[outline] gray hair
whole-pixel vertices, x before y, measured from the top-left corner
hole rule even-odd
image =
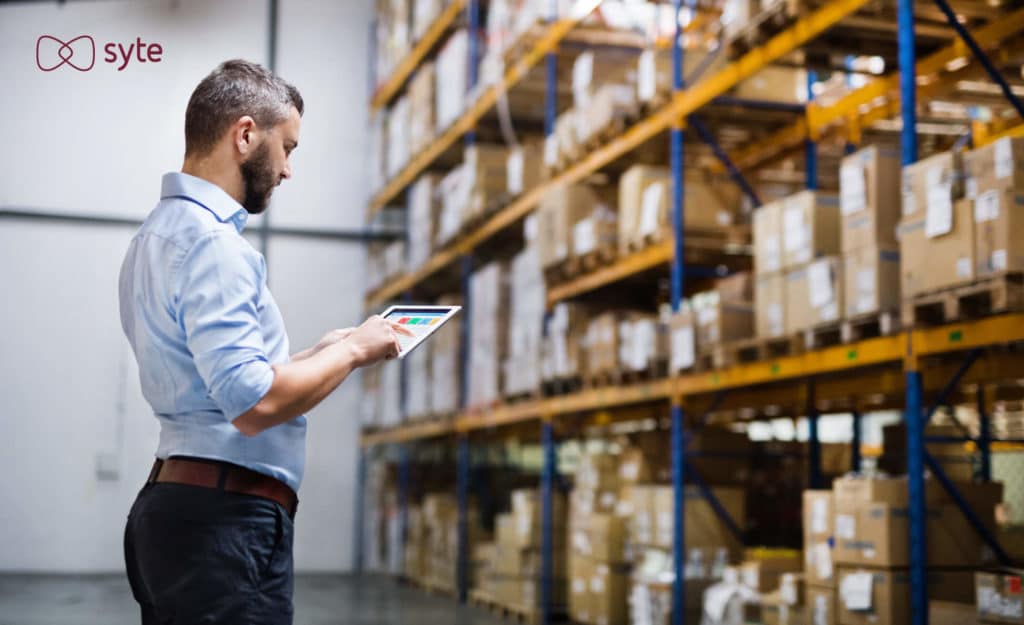
[[[296,88],[259,64],[239,59],[225,61],[202,80],[191,95],[186,111],[185,122],[186,155],[201,155],[209,152],[228,128],[242,116],[250,115],[260,127],[271,127],[286,119],[293,106],[302,116],[305,104]]]

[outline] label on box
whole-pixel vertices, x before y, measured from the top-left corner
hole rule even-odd
[[[642,194],[641,207],[641,211],[638,235],[642,237],[647,235],[656,233],[659,225],[659,212],[662,202],[663,189],[664,185],[655,183],[646,187]]]
[[[772,336],[781,336],[783,333],[783,309],[781,304],[773,304],[768,306],[766,312],[768,323],[769,334]]]
[[[591,217],[587,217],[576,223],[573,227],[573,250],[575,255],[583,255],[596,249],[595,220]]]
[[[1021,599],[1013,599],[1004,596],[994,588],[987,586],[977,588],[977,603],[979,615],[999,617],[1006,619],[1018,620],[1024,617],[1024,606]]]
[[[507,189],[510,194],[517,195],[523,192],[523,185],[524,157],[522,148],[518,146],[510,151],[507,161],[507,168],[506,172],[507,178]]]
[[[829,304],[834,298],[831,275],[830,261],[822,259],[813,263],[808,268],[808,285],[810,305],[814,308],[820,308]]]
[[[605,590],[605,584],[603,576],[597,575],[591,578],[590,587],[591,592],[603,594]]]
[[[755,590],[759,588],[759,570],[755,567],[747,567],[742,569],[742,575],[743,585]]]
[[[989,190],[979,195],[975,200],[974,213],[974,218],[976,223],[983,223],[983,222],[997,219],[1000,213],[1000,199],[998,190]]]
[[[572,590],[573,594],[581,594],[586,592],[586,581],[581,578],[572,578]]]
[[[671,335],[671,356],[672,364],[671,368],[673,372],[688,368],[694,366],[695,360],[694,331],[692,327],[688,326],[675,329]]]
[[[956,267],[956,273],[958,278],[971,278],[972,275],[971,259],[966,257],[957,258]]]
[[[797,586],[791,577],[785,577],[779,588],[781,601],[785,604],[792,605],[796,605],[798,600],[797,591]],[[787,607],[784,604],[780,609]]]
[[[842,165],[840,169],[840,207],[843,215],[849,215],[866,209],[866,195],[865,172],[860,162],[852,161]]]
[[[926,187],[930,189],[939,186],[943,183],[943,170],[942,166],[933,166],[926,171],[925,175]]]
[[[968,199],[973,199],[977,196],[978,190],[978,184],[977,179],[973,177],[966,178],[965,187],[965,197]]]
[[[558,159],[558,140],[556,134],[553,133],[545,138],[544,147],[544,164],[553,168],[557,163]]]
[[[855,572],[845,576],[840,585],[839,595],[847,609],[851,611],[872,611],[872,589],[873,577],[871,573],[865,572]]]
[[[807,229],[804,224],[802,207],[798,206],[787,206],[784,211],[783,218],[783,237],[784,247],[786,252],[794,252],[806,246],[808,235]]]
[[[991,253],[990,262],[990,267],[992,271],[1004,271],[1007,267],[1007,253],[1005,249],[999,249],[1001,250],[996,250]]]
[[[902,216],[908,216],[913,215],[916,211],[916,203],[914,193],[904,192],[902,195]]]
[[[1013,172],[1013,158],[1010,137],[1004,137],[996,142],[994,147],[995,153],[994,173],[996,178],[999,179],[1010,177]]]
[[[851,540],[855,537],[856,531],[856,524],[854,516],[845,514],[837,514],[835,517],[835,532],[837,537],[843,539]]]
[[[638,62],[637,93],[639,100],[646,102],[654,98],[656,94],[656,61],[654,51],[648,49],[641,54]]]
[[[815,534],[824,534],[828,532],[828,502],[823,499],[814,499],[812,504],[811,515],[810,531]]]
[[[813,551],[814,567],[818,578],[823,579],[831,579],[833,574],[833,568],[831,550],[827,542],[822,542],[814,545]]]
[[[875,309],[876,295],[876,287],[875,272],[871,269],[860,269],[856,275],[857,297],[855,307],[857,314],[870,312]]]
[[[762,248],[764,253],[763,254],[764,267],[758,269],[767,272],[778,271],[781,267],[781,256],[779,246],[779,240],[777,236],[771,236],[764,239]]]
[[[707,299],[703,304],[695,307],[697,322],[701,326],[714,324],[718,317],[718,311],[717,306],[707,304]]]
[[[928,189],[928,196],[925,229],[925,233],[928,238],[934,238],[951,232],[953,225],[953,208],[950,185],[946,183]]]
[[[591,52],[586,52],[578,56],[573,66],[572,81],[572,85],[574,100],[574,107],[578,110],[584,110],[589,100],[589,93],[593,76],[594,54]]]
[[[827,595],[815,595],[815,604],[813,607],[813,625],[830,625],[830,615],[829,604]]]

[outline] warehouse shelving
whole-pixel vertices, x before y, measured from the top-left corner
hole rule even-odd
[[[910,477],[912,612],[914,625],[926,624],[923,473],[926,464],[996,553],[1004,555],[924,448],[924,426],[938,405],[977,402],[983,430],[978,439],[963,438],[980,452],[986,467],[993,444],[985,408],[995,384],[1016,382],[1024,368],[1024,314],[1006,314],[932,328],[916,328],[885,336],[764,361],[618,386],[587,389],[573,393],[467,411],[448,420],[410,423],[361,435],[361,449],[396,443],[406,459],[405,446],[417,441],[454,438],[457,442],[457,489],[460,512],[460,598],[465,599],[467,577],[465,546],[470,437],[520,425],[539,424],[545,460],[541,479],[543,532],[542,618],[548,622],[551,573],[551,494],[554,483],[556,432],[581,418],[601,422],[643,414],[667,414],[671,416],[673,479],[676,495],[674,617],[681,624],[685,593],[682,552],[685,534],[682,493],[688,470],[686,438],[717,413],[728,413],[727,420],[762,417],[765,405],[777,408],[784,414],[808,416],[810,485],[818,484],[820,455],[816,420],[822,410],[851,411],[857,420],[863,409],[903,408],[908,428],[908,473]],[[699,126],[690,116],[723,96],[730,88],[855,15],[868,4],[865,0],[839,0],[827,3],[721,69],[686,88],[682,82],[678,36],[673,43],[676,86],[668,102],[578,162],[515,199],[413,271],[367,295],[367,307],[376,307],[405,293],[433,293],[424,286],[444,270],[460,265],[466,278],[474,252],[531,213],[545,192],[557,185],[580,181],[667,131],[671,148],[674,238],[549,290],[549,305],[669,265],[673,307],[678,308],[690,259],[683,234],[683,128]],[[967,34],[945,0],[934,0],[940,14],[948,16],[959,37],[917,63],[914,36],[914,2],[897,1],[899,72],[878,78],[829,105],[810,103],[795,112],[795,121],[749,147],[727,154],[707,138],[723,163],[717,168],[743,183],[742,171],[804,147],[809,187],[817,181],[815,143],[835,134],[856,145],[863,130],[878,120],[901,115],[903,164],[916,162],[917,98],[932,98],[954,90],[962,60],[974,59],[991,75],[992,67],[983,53],[1024,32],[1024,9],[1005,13]],[[474,128],[496,101],[496,88],[485,92],[460,119],[370,201],[370,215],[391,202],[441,154]],[[504,77],[504,88],[511,87],[544,57],[547,61],[547,134],[553,130],[557,46],[599,2],[588,2],[589,10],[553,23]],[[1022,127],[1001,120],[991,127],[975,125],[975,145],[1023,132]],[[1016,399],[1024,395],[1024,387],[1012,383],[993,391]],[[1000,86],[1023,118],[1024,110],[1005,84]],[[965,385],[977,385],[976,397],[961,390]],[[469,0],[466,9],[472,17],[476,0]],[[855,425],[854,447],[859,453],[860,445]],[[703,486],[704,495],[715,503],[709,489]]]

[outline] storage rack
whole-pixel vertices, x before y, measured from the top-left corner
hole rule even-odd
[[[990,406],[1003,393],[1018,399],[1022,392],[998,384],[1017,380],[1024,371],[1024,314],[1005,314],[938,327],[908,329],[896,334],[723,369],[467,411],[448,421],[413,423],[361,435],[360,486],[365,475],[367,449],[385,444],[399,447],[399,512],[404,520],[408,478],[408,444],[427,439],[454,438],[457,442],[457,488],[459,512],[458,597],[464,602],[467,595],[467,509],[471,434],[528,424],[539,424],[543,449],[541,619],[549,623],[552,570],[552,490],[555,479],[556,428],[573,421],[630,418],[638,408],[671,409],[672,480],[675,493],[673,619],[680,624],[685,614],[683,491],[689,469],[686,441],[719,411],[774,406],[808,417],[809,487],[820,486],[820,444],[817,425],[822,410],[845,410],[853,414],[853,470],[860,469],[860,414],[868,409],[903,408],[906,425],[910,501],[911,609],[913,625],[927,624],[924,470],[927,466],[1002,563],[1008,558],[925,447],[924,427],[939,406],[977,402],[981,435],[956,440],[976,444],[984,479],[991,478]],[[911,0],[896,0],[898,72],[876,78],[830,105],[806,104],[793,122],[762,140],[728,154],[693,114],[717,101],[734,85],[825,33],[844,29],[868,0],[829,1],[710,76],[700,77],[691,87],[683,83],[679,36],[673,38],[674,89],[670,101],[551,179],[517,197],[483,223],[430,257],[425,265],[369,293],[365,302],[371,310],[400,296],[437,294],[430,282],[457,265],[466,286],[475,250],[530,214],[548,188],[583,179],[665,131],[669,131],[674,240],[629,256],[549,291],[549,305],[670,264],[672,309],[678,309],[687,275],[683,213],[684,128],[693,129],[719,159],[717,167],[753,196],[741,172],[803,147],[808,188],[817,184],[817,141],[839,135],[854,147],[871,123],[899,114],[902,121],[901,150],[904,165],[917,161],[917,98],[931,98],[950,88],[946,75],[956,60],[974,58],[1024,120],[1024,108],[986,53],[1024,31],[1024,9],[1008,11],[969,33],[947,0],[932,0],[957,37],[917,61],[914,5]],[[510,89],[544,58],[546,80],[545,135],[553,133],[557,92],[557,47],[600,2],[579,0],[570,18],[549,21],[539,38],[517,59],[500,84],[478,96],[458,121],[418,155],[370,201],[369,217],[398,198],[404,189],[462,137],[472,143],[474,127],[496,103],[499,91]],[[478,30],[479,0],[454,0],[372,101],[376,109],[392,97],[463,10],[471,32]],[[1024,125],[972,125],[975,146],[1009,135],[1024,136]],[[728,526],[737,527],[697,475],[696,484]],[[471,88],[475,82],[476,48],[470,45]],[[357,562],[361,562],[362,519],[357,525]],[[960,390],[969,384],[978,388],[970,397]],[[918,75],[932,78],[927,84],[918,84]],[[676,15],[683,7],[682,0],[674,0]]]

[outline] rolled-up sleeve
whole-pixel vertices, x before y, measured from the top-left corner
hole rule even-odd
[[[264,397],[273,383],[274,373],[267,357],[259,322],[259,295],[265,280],[265,268],[261,257],[239,237],[218,231],[202,236],[187,253],[179,270],[178,319],[185,333],[188,348],[210,396],[229,422],[248,411]]]

